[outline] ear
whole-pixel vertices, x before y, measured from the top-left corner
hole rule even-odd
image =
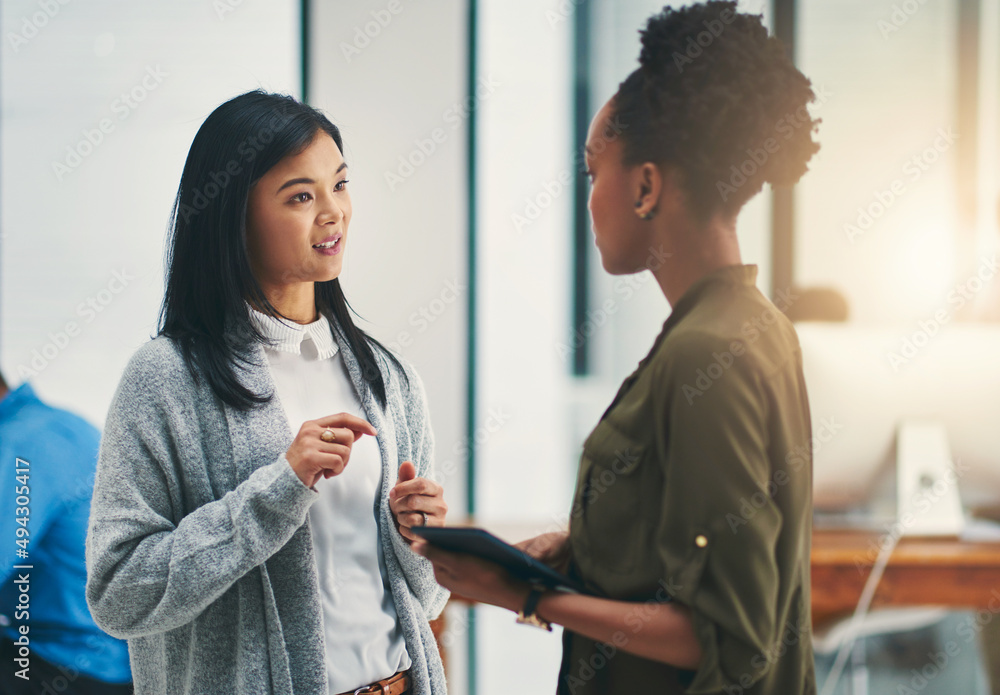
[[[634,180],[634,191],[633,202],[636,214],[642,216],[652,213],[659,205],[665,182],[659,167],[651,162],[644,162],[636,168],[636,172]]]

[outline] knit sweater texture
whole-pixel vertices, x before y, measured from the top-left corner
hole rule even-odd
[[[244,413],[217,399],[201,373],[197,384],[174,341],[161,334],[141,346],[128,361],[109,408],[100,446],[86,543],[87,603],[98,626],[113,636],[127,639],[136,694],[197,695],[228,694],[327,695],[325,651],[317,571],[307,511],[320,495],[300,480],[284,455],[294,438],[278,398]],[[333,334],[370,423],[375,427],[382,460],[382,481],[377,504],[377,516],[392,596],[412,663],[410,671],[415,695],[444,695],[446,674],[428,621],[440,615],[449,593],[436,583],[430,562],[414,553],[397,530],[387,497],[401,461],[412,460],[419,476],[433,479],[433,438],[423,383],[411,364],[397,354],[409,379],[408,387],[390,360],[381,360],[388,405],[382,409],[362,378],[361,368],[338,324],[331,318]],[[263,346],[255,341],[245,351],[249,364],[237,364],[236,377],[258,395],[275,392]]]

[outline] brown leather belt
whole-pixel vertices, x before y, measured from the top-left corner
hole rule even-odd
[[[353,691],[343,693],[340,695],[405,695],[410,692],[411,684],[408,671],[400,671],[389,678],[378,681],[366,686],[363,686]]]

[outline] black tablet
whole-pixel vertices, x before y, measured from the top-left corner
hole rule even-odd
[[[595,594],[581,583],[556,571],[533,557],[480,528],[456,527],[438,527],[416,526],[409,528],[412,532],[426,539],[429,543],[448,551],[473,555],[499,564],[520,579],[556,590],[586,594]]]

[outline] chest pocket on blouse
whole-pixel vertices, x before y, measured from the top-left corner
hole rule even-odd
[[[646,443],[624,433],[605,419],[594,430],[584,443],[574,509],[576,516],[571,523],[577,555],[577,560],[583,573],[592,577],[599,584],[605,584],[601,579],[606,573],[623,574],[632,572],[650,550],[648,546],[650,524],[647,516],[651,506],[646,498],[648,491],[644,490],[644,464],[647,458]]]

